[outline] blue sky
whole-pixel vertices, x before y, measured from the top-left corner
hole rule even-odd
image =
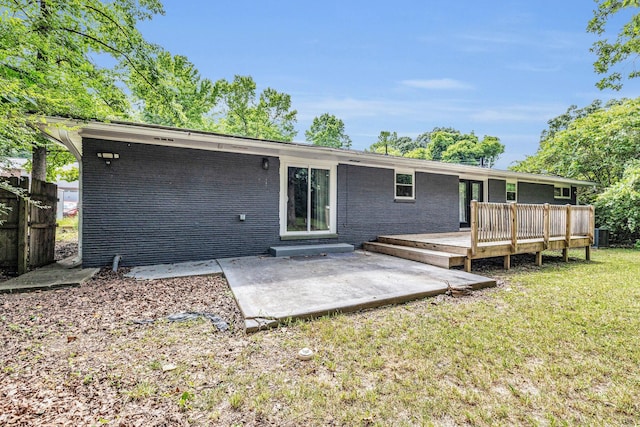
[[[564,112],[571,105],[586,106],[593,100],[640,96],[640,82],[627,82],[621,92],[601,91],[594,86],[599,78],[593,70],[594,56],[589,50],[596,37],[585,30],[596,3],[589,0],[485,1],[440,2],[399,0],[393,1],[333,1],[311,2],[287,0],[180,1],[164,0],[166,14],[140,25],[145,37],[174,53],[187,56],[204,77],[214,80],[222,78],[232,79],[235,74],[252,75],[260,91],[268,86],[291,95],[293,107],[298,111],[297,141],[304,141],[304,133],[315,116],[328,112],[342,119],[355,149],[364,149],[376,141],[380,130],[395,131],[398,135],[414,137],[437,126],[451,126],[463,132],[497,136],[507,147],[496,167],[503,169],[537,150],[540,132],[546,128],[548,120]]]

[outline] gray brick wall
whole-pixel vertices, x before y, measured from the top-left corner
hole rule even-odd
[[[502,180],[488,179],[488,202],[497,203],[506,203],[506,181]]]
[[[523,182],[518,182],[518,190],[517,199],[518,203],[523,203],[540,204],[547,203],[552,204],[556,203],[554,196],[554,185],[539,184]]]
[[[338,232],[341,241],[361,246],[362,242],[374,240],[380,234],[395,234],[439,232],[459,231],[458,215],[458,177],[424,173],[416,173],[415,186],[416,197],[415,202],[403,203],[394,201],[394,170],[348,165],[338,165]]]
[[[85,140],[83,144],[83,266],[107,266],[116,254],[123,256],[121,265],[125,266],[207,259],[266,253],[269,246],[279,243],[279,159],[270,157],[270,168],[266,171],[261,168],[262,156],[213,152],[107,141]],[[117,152],[121,157],[108,166],[97,156],[96,152]],[[242,213],[246,214],[246,220],[241,222],[237,216]]]

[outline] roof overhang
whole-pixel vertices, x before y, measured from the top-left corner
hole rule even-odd
[[[82,156],[82,140],[86,138],[201,150],[239,153],[314,161],[330,161],[345,164],[394,169],[411,169],[416,171],[459,176],[465,179],[499,179],[551,184],[561,184],[579,186],[592,186],[596,184],[590,182],[551,176],[524,173],[402,157],[391,156],[368,152],[332,148],[300,143],[270,141],[191,130],[152,125],[117,122],[84,121],[60,118],[49,118],[41,130],[50,137],[64,145],[80,160]]]

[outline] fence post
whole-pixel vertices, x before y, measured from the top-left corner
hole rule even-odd
[[[543,245],[544,249],[547,249],[548,247],[550,235],[550,205],[547,203],[544,204],[543,221],[543,238],[544,242]]]
[[[517,210],[517,203],[510,203],[511,226],[511,249],[512,253],[515,253],[517,248],[517,239],[518,241],[517,235],[518,231]]]
[[[471,232],[471,251],[472,255],[476,255],[478,240],[478,203],[476,200],[472,200],[471,203],[471,213],[470,211],[471,216],[470,220]]]
[[[29,247],[28,242],[28,224],[29,206],[28,201],[21,197],[20,196],[18,207],[18,236],[17,234],[18,252],[17,265],[18,275],[22,275],[28,271],[28,251]]]

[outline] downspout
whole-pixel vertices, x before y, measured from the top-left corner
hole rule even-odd
[[[119,263],[121,261],[122,257],[121,255],[115,255],[113,261],[112,266],[112,270],[113,272],[117,272]]]

